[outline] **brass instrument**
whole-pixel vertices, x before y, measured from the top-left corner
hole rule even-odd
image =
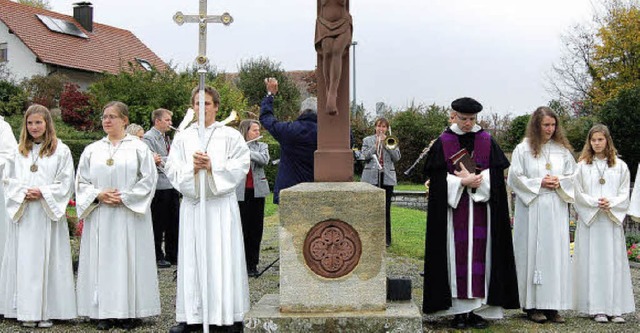
[[[385,148],[388,150],[393,150],[397,149],[398,145],[399,145],[399,141],[397,137],[393,136],[391,131],[391,127],[389,124],[389,136],[386,137],[385,142]]]

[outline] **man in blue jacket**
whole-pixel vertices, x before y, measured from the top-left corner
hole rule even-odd
[[[304,100],[301,105],[301,110],[297,119],[291,122],[284,122],[278,121],[274,114],[273,105],[274,98],[278,91],[278,81],[274,78],[269,78],[264,81],[267,89],[267,94],[261,102],[260,122],[280,144],[280,160],[274,188],[274,203],[279,204],[279,191],[304,182],[314,182],[314,153],[317,148],[317,101],[315,97],[310,97]]]

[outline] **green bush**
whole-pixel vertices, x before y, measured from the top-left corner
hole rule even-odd
[[[86,146],[96,141],[97,140],[85,139],[71,139],[67,140],[61,139],[70,149],[73,159],[74,163],[74,167],[77,168],[78,166],[79,159]]]
[[[627,164],[631,171],[632,177],[635,177],[637,166],[640,161],[640,142],[637,138],[638,128],[637,124],[640,124],[640,112],[637,111],[640,104],[640,86],[636,88],[621,90],[615,98],[606,102],[599,115],[602,122],[608,126],[617,149],[622,158]]]
[[[7,116],[23,113],[26,108],[28,100],[28,95],[23,89],[16,85],[8,81],[0,81],[0,115]]]
[[[34,103],[40,104],[50,109],[56,107],[65,84],[70,80],[64,75],[56,73],[51,75],[35,75],[28,79],[22,81],[21,85],[28,95],[31,102]]]

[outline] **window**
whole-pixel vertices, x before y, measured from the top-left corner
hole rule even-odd
[[[152,66],[147,60],[139,58],[136,58],[136,60],[145,70],[149,71],[153,70],[153,68]]]
[[[52,31],[73,36],[84,38],[88,38],[88,36],[81,31],[75,24],[68,21],[63,20],[43,15],[36,15],[40,21]]]
[[[8,60],[8,44],[6,43],[0,43],[0,63],[9,61]]]

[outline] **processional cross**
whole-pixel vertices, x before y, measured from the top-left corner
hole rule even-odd
[[[199,15],[185,15],[179,11],[173,16],[173,20],[179,25],[186,23],[199,23],[199,42],[198,55],[196,58],[196,63],[198,67],[199,81],[199,101],[198,132],[201,145],[202,151],[206,153],[205,132],[205,126],[204,122],[205,114],[205,82],[206,72],[205,65],[209,62],[206,53],[207,23],[221,23],[228,27],[233,21],[232,16],[226,12],[221,15],[207,15],[207,0],[199,0]],[[206,251],[206,241],[203,236],[207,233],[196,231],[196,239],[194,240],[201,253],[199,257],[204,259],[199,262],[198,273],[200,282],[201,300],[202,309],[201,309],[203,329],[205,333],[209,333],[208,316],[209,312],[208,305],[208,292],[207,279],[208,273]],[[202,169],[198,173],[200,196],[200,220],[206,221],[205,191],[206,181],[206,171]]]

